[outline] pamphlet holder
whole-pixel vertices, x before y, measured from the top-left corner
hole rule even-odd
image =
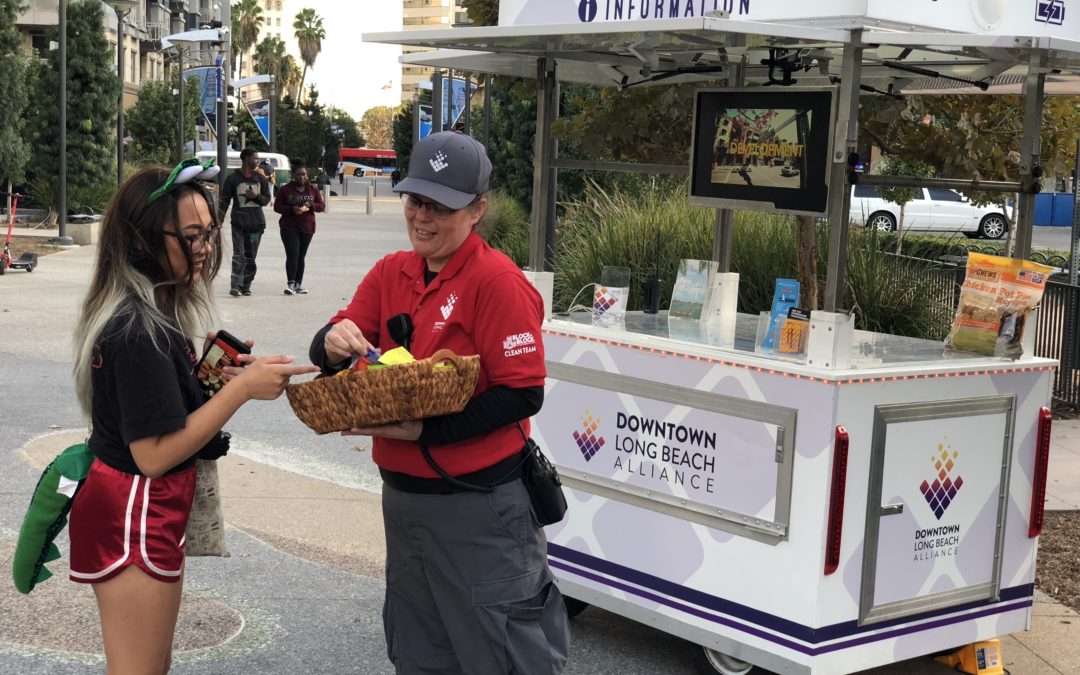
[[[601,283],[594,290],[592,325],[612,328],[622,328],[630,292],[630,271],[628,267],[606,266],[602,268]]]
[[[812,311],[810,321],[810,334],[808,344],[808,365],[831,370],[842,370],[850,368],[854,333],[854,314],[817,311]]]
[[[551,319],[552,310],[553,288],[554,272],[541,272],[529,270],[524,270],[523,273],[541,295],[544,303],[544,316],[545,320]]]
[[[707,324],[707,329],[711,340],[723,347],[730,347],[734,345],[736,329],[739,280],[739,274],[733,272],[723,273],[717,272],[712,277],[707,295],[706,305],[702,317],[702,321]]]

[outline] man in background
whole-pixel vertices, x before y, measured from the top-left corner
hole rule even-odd
[[[257,167],[257,171],[267,178],[270,185],[270,196],[272,198],[276,190],[276,174],[275,170],[268,160],[262,158]]]
[[[268,178],[258,171],[259,160],[257,152],[251,147],[241,150],[241,167],[227,177],[223,185],[219,201],[219,217],[222,223],[228,210],[232,205],[231,226],[233,249],[230,295],[234,297],[251,295],[251,285],[256,273],[256,256],[266,224],[263,207],[269,204],[271,197],[271,188]]]

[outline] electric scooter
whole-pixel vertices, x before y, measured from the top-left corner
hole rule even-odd
[[[15,193],[10,193],[13,199],[11,211],[9,215],[8,230],[3,252],[0,256],[0,275],[4,274],[8,267],[15,269],[23,269],[31,273],[38,264],[38,257],[36,253],[26,251],[16,260],[12,260],[11,251],[12,233],[18,202],[22,195]],[[7,196],[9,193],[0,192],[0,196]]]

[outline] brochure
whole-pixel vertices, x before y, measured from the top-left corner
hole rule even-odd
[[[678,273],[673,289],[669,311],[669,317],[684,319],[701,320],[709,300],[709,294],[713,280],[718,268],[718,262],[687,259],[682,259],[679,264]]]
[[[799,300],[800,286],[798,281],[794,279],[778,278],[776,282],[769,320],[769,326],[761,345],[761,351],[765,353],[771,353],[775,352],[780,342],[780,335],[790,309],[798,306]]]

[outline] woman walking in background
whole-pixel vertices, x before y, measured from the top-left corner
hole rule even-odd
[[[302,285],[305,268],[305,257],[315,231],[316,220],[315,213],[324,211],[325,207],[321,192],[309,180],[308,170],[302,161],[295,161],[293,165],[292,181],[284,185],[278,190],[273,209],[282,216],[279,221],[281,237],[286,253],[286,268],[287,284],[284,290],[285,295],[304,294],[308,292]]]

